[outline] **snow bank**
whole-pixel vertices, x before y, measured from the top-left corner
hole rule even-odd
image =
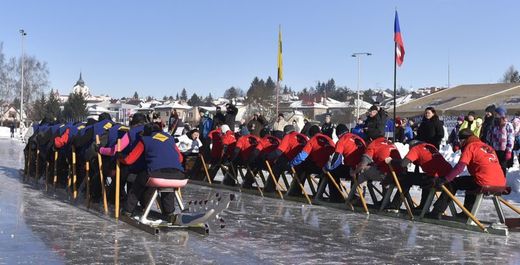
[[[518,152],[515,152],[514,159],[514,164],[512,168],[509,168],[507,175],[507,186],[511,186],[512,190],[511,195],[504,196],[505,199],[516,202],[520,203],[520,167],[518,159]],[[455,165],[458,161],[460,159],[461,151],[453,152],[450,145],[445,145],[441,147],[440,152],[443,156],[450,164]],[[403,158],[406,155],[409,149],[409,145],[404,145],[401,143],[397,143],[395,144]],[[460,175],[468,175],[467,169]],[[413,171],[413,167],[408,169]]]

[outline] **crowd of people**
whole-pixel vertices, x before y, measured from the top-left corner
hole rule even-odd
[[[218,171],[225,173],[221,184],[249,189],[262,187],[263,192],[277,192],[280,178],[286,182],[285,172],[294,173],[292,183],[286,183],[289,196],[302,196],[302,183],[310,180],[309,175],[330,174],[337,183],[341,179],[354,180],[347,198],[324,177],[320,178],[318,191],[313,191],[313,196],[339,203],[355,203],[360,199],[355,187],[367,181],[380,181],[383,187],[393,182],[391,174],[394,170],[406,194],[414,184],[423,188],[421,202],[416,208],[421,210],[430,189],[445,185],[453,192],[460,190],[472,190],[482,186],[505,186],[507,169],[512,165],[513,151],[519,147],[520,116],[508,121],[506,108],[490,106],[485,109],[485,115],[482,119],[472,112],[457,119],[457,124],[450,134],[448,142],[454,151],[461,151],[461,159],[453,168],[439,152],[446,131],[433,106],[426,108],[420,123],[416,126],[412,119],[396,118],[394,138],[385,138],[385,127],[389,118],[387,112],[377,104],[370,107],[364,120],[360,118],[351,130],[343,123],[333,124],[331,115],[327,114],[321,127],[305,120],[305,125],[299,130],[295,121],[286,121],[282,112],[271,125],[261,113],[254,113],[252,118],[235,128],[237,108],[229,103],[224,114],[219,107],[213,116],[201,109],[201,119],[196,129],[185,126],[180,136],[173,135],[181,123],[175,111],[171,114],[167,127],[158,119],[139,113],[134,114],[128,127],[114,122],[108,113],[100,114],[97,120],[89,119],[85,122],[70,122],[43,120],[34,126],[25,150],[27,174],[39,178],[44,177],[47,182],[67,187],[73,170],[77,176],[77,182],[89,187],[90,194],[85,194],[94,203],[100,202],[103,187],[108,191],[108,198],[114,198],[114,181],[107,182],[105,178],[113,178],[115,163],[121,164],[121,198],[123,202],[123,215],[134,216],[139,200],[144,206],[153,190],[145,185],[150,178],[209,180],[214,182]],[[175,218],[174,195],[163,193],[161,206],[166,218]],[[427,217],[440,218],[450,199],[442,194]],[[273,173],[262,186],[257,182],[256,175],[269,170]],[[401,142],[409,145],[409,151],[403,158],[393,142]],[[467,193],[465,203],[470,210],[475,196]],[[402,205],[397,194],[389,207],[398,208]],[[407,167],[411,164],[421,167],[422,171],[409,172]],[[247,173],[239,180],[239,169],[247,169]],[[469,176],[458,176],[468,168]],[[324,187],[329,187],[325,196]],[[53,175],[58,177],[53,183]],[[72,168],[73,154],[75,158]]]

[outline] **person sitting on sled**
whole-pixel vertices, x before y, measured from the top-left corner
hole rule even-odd
[[[451,171],[445,177],[437,178],[434,185],[438,188],[445,184],[448,189],[454,194],[459,190],[473,191],[485,186],[493,186],[502,187],[506,185],[506,179],[501,168],[496,152],[492,147],[483,142],[468,128],[459,131],[459,137],[461,145],[462,154],[459,161]],[[443,213],[446,209],[450,201],[449,195],[443,193],[436,202],[432,211],[426,214],[426,218],[441,219]],[[465,208],[471,211],[476,198],[476,194],[470,194],[466,193],[464,203]],[[467,167],[470,176],[462,176],[456,177]]]
[[[296,176],[302,184],[305,182],[306,177],[312,174],[322,174],[322,169],[328,161],[330,156],[334,151],[335,144],[331,138],[324,134],[320,133],[320,129],[317,125],[313,125],[309,130],[311,137],[302,150],[290,163],[290,167],[295,167],[296,172]],[[301,195],[301,188],[296,181],[293,181],[290,188],[289,187],[288,195],[293,196],[297,196]],[[311,182],[309,185],[313,185]]]
[[[384,160],[389,157],[393,159],[401,160],[401,157],[397,148],[394,144],[385,138],[379,130],[367,130],[367,136],[371,142],[367,147],[365,152],[362,157],[361,161],[358,165],[355,170],[351,172],[351,177],[356,178],[351,189],[348,200],[352,200],[357,189],[357,186],[366,181],[383,181],[383,186],[392,181],[390,169],[388,165]],[[395,168],[396,174],[402,173],[400,167]]]
[[[451,171],[452,167],[439,152],[435,146],[431,144],[417,140],[413,140],[409,142],[409,150],[404,159],[400,161],[387,158],[386,163],[392,163],[396,168],[401,167],[405,173],[409,165],[413,163],[416,166],[420,166],[424,173],[416,172],[407,172],[407,174],[399,176],[399,180],[404,194],[408,193],[412,185],[419,185],[422,189],[421,200],[419,206],[415,209],[421,209],[423,208],[429,193],[429,186],[430,188],[436,178],[444,177]],[[395,196],[392,204],[395,209],[398,209],[401,203],[399,196]]]
[[[274,177],[277,182],[283,172],[290,169],[289,164],[303,148],[309,139],[306,135],[296,132],[293,125],[286,125],[283,129],[285,134],[277,149],[272,152],[265,157],[269,162],[274,161],[274,164],[271,164],[272,166]],[[272,178],[268,178],[266,185],[264,189],[265,192],[275,192],[275,183]]]
[[[237,141],[233,151],[231,155],[230,160],[235,166],[244,166],[250,169],[250,165],[255,161],[256,157],[253,156],[253,152],[260,143],[261,139],[255,135],[249,133],[248,129],[245,127],[243,127],[240,132],[241,136]],[[246,175],[246,179],[243,180],[242,187],[247,188],[252,188],[252,184],[255,183],[253,173],[248,170]]]
[[[119,158],[121,163],[126,165],[130,165],[136,162],[139,158],[143,157],[145,162],[145,167],[142,171],[138,173],[125,201],[123,207],[123,214],[127,216],[132,216],[139,200],[142,196],[147,203],[155,190],[146,186],[149,178],[175,179],[182,180],[186,179],[182,165],[183,158],[176,145],[173,137],[167,133],[162,132],[161,127],[151,124],[147,124],[144,129],[143,134],[136,146],[125,156],[123,155]],[[175,209],[175,195],[171,192],[161,194],[161,205],[163,215],[167,217],[170,222],[174,223],[175,219],[174,211]]]
[[[350,170],[354,170],[361,160],[362,155],[365,151],[366,146],[365,142],[362,138],[355,134],[348,132],[348,128],[343,124],[339,124],[336,128],[336,134],[339,139],[335,146],[335,151],[330,161],[327,165],[326,170],[329,171],[338,183],[341,177],[350,177]],[[341,202],[343,201],[337,188],[329,183],[329,193],[331,202]]]

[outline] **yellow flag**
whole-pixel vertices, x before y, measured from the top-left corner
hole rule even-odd
[[[278,75],[277,80],[279,81],[283,80],[283,68],[282,49],[282,38],[281,25],[279,28],[279,36],[278,55]]]

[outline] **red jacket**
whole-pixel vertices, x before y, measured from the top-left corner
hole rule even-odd
[[[277,149],[283,153],[281,154],[285,155],[288,160],[292,160],[303,148],[308,140],[308,137],[303,134],[295,132],[292,132],[286,135],[285,135]]]
[[[277,149],[280,144],[280,140],[279,139],[275,137],[270,135],[267,135],[260,139],[260,143],[256,146],[256,149],[258,149],[262,155],[271,153],[272,152]]]
[[[211,140],[212,145],[211,152],[211,157],[214,158],[219,158],[221,157],[223,148],[221,131],[220,128],[218,128],[209,132],[208,136]]]
[[[402,159],[395,145],[391,142],[387,140],[383,137],[379,137],[371,142],[367,147],[364,156],[370,158],[380,171],[384,173],[390,173],[389,166],[385,163],[385,158],[390,157],[398,161]],[[401,171],[399,167],[393,167],[397,174]]]
[[[429,176],[434,177],[443,177],[447,175],[452,169],[451,163],[450,165],[439,152],[434,145],[427,143],[422,143],[412,147],[409,151],[405,158],[411,161],[416,165],[420,166],[425,173]]]
[[[235,149],[237,147],[240,151],[239,155],[241,160],[243,161],[247,161],[252,152],[259,144],[261,140],[260,138],[254,135],[251,134],[240,137],[236,143]]]
[[[366,143],[362,138],[355,134],[350,133],[346,133],[340,138],[336,144],[335,148],[335,152],[341,154],[343,157],[343,164],[351,168],[355,168],[359,163],[364,152],[366,148]]]
[[[308,154],[311,161],[315,163],[320,168],[325,166],[329,159],[330,155],[334,153],[335,145],[332,139],[326,135],[318,133],[309,140],[305,146],[302,151]]]
[[[506,186],[506,179],[500,166],[495,150],[490,146],[481,141],[476,137],[471,137],[467,141],[468,143],[464,146],[459,163],[463,163],[467,165],[468,172],[474,177],[477,184],[481,186]],[[472,142],[469,142],[471,138]]]

